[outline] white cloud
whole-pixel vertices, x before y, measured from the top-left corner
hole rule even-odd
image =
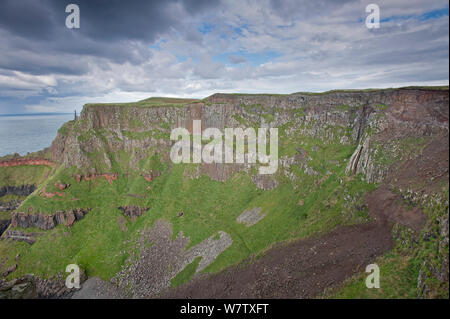
[[[107,45],[104,56],[76,53],[39,53],[23,50],[17,53],[19,57],[52,70],[62,66],[70,67],[70,72],[53,72],[34,75],[30,72],[0,72],[0,94],[8,96],[42,94],[42,102],[27,104],[27,111],[71,111],[88,102],[115,102],[139,100],[154,95],[165,95],[181,97],[204,97],[216,92],[262,92],[287,93],[299,91],[315,91],[342,88],[386,87],[395,86],[448,84],[448,17],[426,20],[404,18],[383,22],[379,30],[368,30],[364,23],[366,5],[372,1],[359,0],[340,3],[321,0],[311,2],[283,1],[283,8],[275,7],[277,1],[231,0],[223,2],[220,7],[195,17],[186,17],[178,22],[186,28],[180,29],[170,28],[159,36],[159,49],[143,42],[123,43],[119,46]],[[431,0],[426,2],[417,0],[381,0],[376,3],[380,6],[382,19],[393,16],[419,16],[424,13],[445,7],[447,1]],[[232,57],[235,52],[262,54],[269,51],[279,53],[276,57],[257,65],[247,58],[234,59],[235,65],[214,58],[219,55]],[[8,50],[7,41],[0,45],[7,53],[0,54],[0,62],[13,62],[14,52]],[[122,57],[130,56],[129,60],[112,59],[109,53],[116,48]],[[201,34],[196,28],[206,23],[214,26],[209,32]],[[183,11],[176,5],[177,13]],[[82,44],[93,45],[88,40]]]

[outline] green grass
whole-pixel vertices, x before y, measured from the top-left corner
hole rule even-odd
[[[379,104],[376,104],[376,107],[377,109],[382,111],[388,109],[389,107],[390,106],[381,103],[377,103]]]
[[[9,212],[4,212],[0,211],[0,220],[9,219],[11,218],[11,213]]]
[[[0,202],[4,202],[3,203],[15,200],[23,200],[27,197],[25,196],[10,194],[9,194],[0,197]]]
[[[349,111],[351,109],[350,106],[346,105],[339,105],[335,107],[337,109],[343,111]]]
[[[416,298],[417,294],[416,290],[418,273],[417,267],[411,256],[399,254],[395,252],[391,252],[379,258],[374,262],[380,267],[380,288],[367,288],[365,282],[369,273],[361,273],[347,280],[342,287],[334,291],[328,291],[322,296],[326,298],[349,299],[399,299]]]
[[[196,103],[202,102],[198,99],[185,99],[179,98],[157,97],[150,97],[152,98],[145,99],[137,102],[121,103],[90,103],[85,105],[85,109],[92,107],[103,106],[117,106],[126,107],[130,106],[137,107],[157,107],[164,106],[181,107],[187,104]]]
[[[420,154],[424,148],[430,140],[430,138],[424,137],[417,138],[415,137],[407,137],[392,141],[389,145],[380,144],[376,142],[372,142],[372,147],[375,151],[374,159],[376,164],[384,166],[389,166],[401,160],[404,160],[412,157],[413,158]]]
[[[196,271],[200,261],[202,257],[201,256],[196,258],[195,258],[193,262],[192,262],[188,265],[171,280],[171,286],[172,288],[177,287],[183,284],[188,282],[194,275]]]
[[[293,94],[315,95],[324,95],[334,93],[351,93],[368,92],[385,91],[389,91],[401,89],[412,89],[433,90],[449,90],[449,86],[407,86],[409,87],[389,88],[378,88],[356,89],[340,89],[321,92],[297,92]]]
[[[65,136],[69,134],[70,129],[73,125],[75,121],[69,121],[65,123],[58,129],[58,134]]]
[[[30,165],[25,166],[0,167],[0,187],[7,186],[18,186],[26,184],[38,184],[44,181],[45,179],[50,173],[52,169],[51,167],[40,165],[36,166]]]

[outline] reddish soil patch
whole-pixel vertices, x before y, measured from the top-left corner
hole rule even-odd
[[[431,194],[439,190],[443,184],[448,184],[449,176],[449,134],[433,138],[424,148],[421,153],[414,159],[403,162],[393,168],[391,173],[387,179],[385,184],[390,184],[404,189],[408,188],[418,192],[422,192],[427,194]]]
[[[59,193],[61,192],[56,191],[52,193],[50,193],[46,192],[46,187],[44,187],[41,194],[42,196],[48,198],[52,198],[57,195],[57,196],[62,197],[64,196],[64,193]]]
[[[159,172],[153,171],[149,174],[146,174],[142,175],[146,181],[150,182],[155,178],[160,176],[162,174]]]
[[[49,160],[36,158],[31,158],[29,159],[14,159],[3,161],[0,162],[0,167],[25,166],[23,165],[43,165],[52,167],[55,164]]]
[[[408,210],[404,205],[404,201],[400,194],[397,194],[389,190],[385,185],[368,194],[366,197],[366,202],[368,205],[371,216],[376,216],[373,218],[384,220],[391,224],[394,223],[409,227],[418,231],[425,225],[426,217],[419,207],[412,207]]]
[[[75,177],[78,183],[82,181],[83,179],[87,181],[94,181],[95,179],[104,178],[105,178],[110,185],[112,182],[112,181],[117,180],[119,174],[115,173],[105,173],[103,174],[98,174],[82,175],[76,174]]]
[[[66,190],[69,186],[70,188],[70,184],[65,184],[57,182],[55,183],[55,187],[62,191]]]

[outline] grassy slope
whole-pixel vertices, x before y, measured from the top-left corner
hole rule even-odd
[[[192,103],[200,102],[200,100],[196,99],[171,98],[163,97],[150,97],[152,98],[145,99],[137,102],[121,103],[104,103],[86,104],[85,107],[106,106],[110,105],[111,106],[121,106],[125,107],[129,106],[148,107],[174,106],[181,107],[184,105]]]
[[[138,236],[137,231],[152,225],[157,218],[170,221],[173,226],[175,236],[181,231],[190,238],[191,247],[221,230],[230,234],[233,240],[232,246],[219,256],[205,271],[215,272],[242,261],[251,255],[258,255],[275,243],[304,237],[320,232],[326,232],[338,225],[366,221],[366,213],[356,209],[357,200],[344,200],[342,194],[348,194],[352,198],[357,198],[374,187],[356,178],[348,178],[344,173],[346,163],[354,149],[354,145],[341,146],[338,142],[340,135],[349,133],[343,128],[334,128],[336,137],[325,144],[321,138],[301,137],[295,134],[289,137],[285,134],[286,126],[280,130],[280,156],[295,154],[295,146],[300,146],[310,154],[312,161],[307,164],[321,174],[314,176],[307,175],[297,166],[292,166],[291,171],[299,179],[294,183],[280,174],[280,186],[274,190],[266,191],[256,188],[250,176],[242,172],[234,175],[226,182],[213,181],[205,175],[195,180],[184,175],[194,169],[193,164],[176,165],[169,169],[168,164],[162,164],[156,154],[141,161],[140,167],[159,171],[163,174],[150,183],[127,166],[129,155],[124,152],[107,155],[112,159],[114,172],[119,172],[119,178],[110,185],[103,179],[77,183],[74,177],[75,169],[58,169],[45,183],[48,192],[55,192],[54,182],[60,181],[71,185],[63,197],[45,198],[39,195],[39,191],[26,199],[21,205],[20,210],[32,208],[34,212],[48,213],[80,207],[91,207],[92,211],[86,217],[71,228],[60,226],[42,236],[33,246],[15,242],[0,242],[0,253],[9,256],[7,265],[15,262],[13,257],[18,253],[22,256],[18,270],[12,276],[17,276],[31,272],[45,276],[61,272],[68,263],[77,263],[87,270],[88,275],[96,275],[106,279],[111,277],[120,269],[128,255],[120,252],[128,251]],[[123,205],[149,206],[150,210],[133,223],[128,219],[126,232],[122,231],[118,223],[118,218],[121,214],[117,207]],[[236,219],[245,209],[260,207],[267,216],[251,228],[237,223]],[[179,210],[185,212],[182,218],[177,217]]]
[[[169,166],[160,162],[158,156],[151,156],[140,163],[141,168],[160,170],[162,175],[149,183],[127,166],[129,155],[124,152],[107,155],[113,162],[113,171],[119,173],[119,178],[110,185],[103,179],[77,183],[72,175],[78,172],[74,168],[57,170],[46,182],[48,192],[55,191],[54,182],[61,181],[72,185],[62,198],[45,199],[37,194],[31,196],[21,205],[23,210],[33,207],[35,212],[50,213],[75,207],[91,207],[92,211],[83,219],[70,228],[59,226],[42,237],[32,246],[24,243],[0,241],[0,256],[8,256],[5,267],[14,263],[14,256],[19,252],[21,256],[18,270],[9,277],[18,276],[30,272],[46,277],[64,271],[66,264],[75,263],[86,269],[88,276],[99,276],[105,279],[110,278],[121,269],[142,229],[152,226],[155,220],[162,218],[171,222],[174,230],[174,237],[181,231],[190,238],[190,246],[198,243],[221,230],[230,234],[233,240],[232,246],[219,256],[205,271],[215,272],[242,261],[251,255],[261,254],[274,243],[305,237],[317,233],[325,233],[338,225],[367,221],[366,213],[357,209],[364,194],[376,186],[362,182],[359,177],[347,177],[344,173],[345,166],[356,145],[344,146],[338,142],[341,136],[349,133],[345,127],[329,127],[335,137],[324,144],[323,139],[286,134],[288,127],[280,127],[280,156],[295,154],[297,146],[307,151],[313,160],[307,164],[321,175],[309,176],[293,165],[291,171],[299,180],[293,183],[283,176],[279,176],[280,186],[274,190],[264,191],[256,188],[250,177],[244,173],[237,173],[225,183],[214,181],[205,175],[196,180],[184,176],[194,168],[193,164]],[[391,279],[406,288],[388,292],[383,296],[410,296],[414,284],[409,265],[413,255],[398,255],[394,253],[380,258],[381,267],[400,271]],[[134,222],[127,219],[126,231],[122,231],[117,220],[121,214],[117,207],[122,205],[149,206],[150,210]],[[249,228],[236,222],[236,218],[247,208],[261,207],[266,216],[262,221]],[[346,296],[377,297],[377,295],[367,295],[358,288],[359,282],[357,278],[335,296]],[[186,281],[194,274],[197,265],[194,261],[171,282],[175,286]],[[137,103],[144,107],[160,105],[161,101],[149,99]],[[167,101],[165,103],[181,105],[192,101]],[[100,153],[89,155],[93,158],[103,158]],[[101,136],[104,132],[99,131],[91,133]],[[181,218],[177,216],[179,211],[185,212]],[[256,123],[244,123],[250,127]]]
[[[38,184],[44,181],[48,176],[51,170],[51,167],[41,165],[37,166],[33,166],[29,165],[29,166],[4,167],[0,167],[0,187],[7,186],[17,186],[25,184]]]
[[[8,254],[10,263],[18,252],[22,255],[20,265],[14,276],[31,272],[47,275],[59,272],[69,263],[77,263],[87,270],[88,274],[109,278],[119,270],[127,256],[119,253],[128,248],[127,241],[137,239],[136,231],[151,226],[156,219],[162,218],[171,222],[174,228],[174,236],[180,231],[191,238],[190,245],[196,244],[221,230],[231,234],[234,244],[221,255],[208,267],[206,271],[219,271],[225,267],[243,260],[251,254],[257,254],[276,242],[302,237],[318,232],[325,232],[338,224],[359,221],[361,216],[341,213],[346,211],[345,204],[340,198],[341,192],[371,189],[369,185],[355,179],[342,186],[335,176],[330,176],[310,192],[304,190],[294,191],[289,183],[283,183],[275,190],[263,191],[256,188],[249,176],[242,173],[235,175],[225,183],[214,181],[203,175],[198,180],[183,177],[186,166],[179,165],[166,172],[149,184],[141,176],[119,176],[118,180],[109,185],[104,179],[91,182],[84,181],[78,184],[67,171],[61,172],[54,178],[72,184],[62,200],[58,198],[46,199],[38,195],[30,196],[22,205],[22,209],[33,207],[35,211],[40,211],[48,213],[73,207],[93,207],[92,211],[82,220],[70,228],[59,226],[42,237],[33,245],[14,242],[0,242],[1,255]],[[150,210],[135,222],[127,221],[127,232],[122,232],[117,221],[120,214],[117,206],[128,205],[150,206]],[[262,207],[262,213],[269,213],[261,222],[249,228],[237,223],[236,219],[246,208]],[[300,198],[304,200],[304,206],[296,205]],[[126,194],[142,195],[144,198],[131,197]],[[185,212],[182,218],[177,217],[179,210]],[[152,186],[150,190],[146,189],[148,185]],[[328,207],[331,203],[335,203],[333,207]],[[25,231],[36,231],[31,228]]]
[[[38,185],[44,181],[50,174],[52,170],[50,167],[44,166],[38,165],[40,166],[31,166],[9,167],[0,167],[0,188],[7,186],[19,186],[25,184],[33,184]],[[24,196],[13,195],[0,196],[0,202],[7,202],[13,200],[21,200],[25,199]],[[11,212],[4,212],[0,211],[0,219],[9,219]],[[7,157],[3,157],[3,159],[8,159]]]
[[[390,90],[405,89],[429,90],[449,90],[449,86],[406,86],[408,87],[392,88],[378,88],[356,89],[339,89],[320,92],[296,92],[291,94],[315,95],[324,95],[332,93],[348,93],[367,92],[386,91]],[[223,94],[238,96],[287,96],[290,94],[282,94],[260,93],[225,93]]]

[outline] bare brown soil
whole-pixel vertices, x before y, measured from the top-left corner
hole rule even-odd
[[[285,246],[273,248],[264,256],[246,265],[234,267],[218,274],[198,279],[178,288],[163,293],[161,298],[311,298],[319,294],[326,288],[335,287],[346,278],[351,275],[364,270],[366,266],[374,261],[376,257],[392,248],[392,242],[390,228],[382,226],[377,222],[372,222],[367,224],[345,227],[341,227],[322,237],[303,240],[292,243]]]
[[[431,194],[439,190],[444,184],[448,184],[449,176],[449,134],[442,136],[438,136],[432,139],[423,149],[421,153],[416,158],[402,162],[397,166],[393,167],[392,171],[385,183],[391,185],[404,189],[408,188],[421,193]]]

